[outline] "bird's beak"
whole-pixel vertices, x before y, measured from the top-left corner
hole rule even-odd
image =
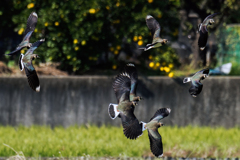
[[[37,54],[37,58],[41,58],[38,56]]]

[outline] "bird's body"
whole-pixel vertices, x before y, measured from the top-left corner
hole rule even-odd
[[[201,80],[203,80],[208,77],[209,73],[209,69],[205,69],[201,70],[196,73],[191,77],[188,77],[184,78],[183,83],[186,83],[191,81],[192,82],[191,86],[189,90],[189,93],[194,97],[195,97],[200,93],[201,93],[203,85],[201,82]]]
[[[152,36],[152,40],[153,39],[151,44],[147,44],[146,47],[142,48],[139,49],[144,49],[144,51],[146,51],[152,48],[156,48],[161,46],[167,43],[167,39],[164,39],[160,38],[160,34],[161,28],[159,24],[151,15],[147,15],[146,18],[146,23],[148,27],[151,32]]]
[[[134,114],[134,110],[137,103],[135,103],[141,99],[141,98],[136,96],[137,79],[137,75],[135,67],[133,64],[128,64],[125,66],[125,70],[116,77],[113,82],[113,88],[118,101],[118,104],[110,104],[108,110],[108,111],[110,118],[114,119],[117,117],[121,118],[123,129],[124,135],[128,138],[132,139],[136,139],[138,137],[142,134],[142,130],[141,125],[140,125],[138,120]]]
[[[21,43],[19,44],[15,50],[8,54],[6,55],[13,55],[15,54],[22,49],[26,47],[29,48],[33,45],[30,42],[30,38],[35,29],[37,23],[38,17],[36,13],[34,12],[32,12],[29,17],[27,21],[27,26],[25,30],[23,35],[23,39]]]
[[[208,32],[207,27],[208,25],[212,25],[214,22],[214,20],[212,18],[218,14],[220,13],[214,13],[214,14],[207,16],[201,24],[200,23],[198,27],[200,35],[200,36],[198,40],[198,43],[200,50],[204,50],[207,43],[208,37]]]
[[[166,117],[170,114],[171,110],[170,108],[162,108],[158,110],[157,110],[155,114],[150,120],[151,121],[147,123],[141,122],[143,131],[147,129],[148,130],[148,134],[150,143],[150,148],[153,154],[157,157],[161,157],[163,154],[162,138],[158,131],[158,127],[159,128],[164,125],[160,121],[160,120]]]
[[[19,62],[19,66],[21,70],[25,69],[25,72],[27,76],[28,80],[28,82],[30,86],[34,91],[39,92],[40,90],[40,85],[38,77],[36,72],[35,69],[32,64],[32,60],[33,60],[40,57],[36,54],[33,54],[34,50],[39,46],[46,40],[44,39],[42,39],[34,43],[33,44],[30,48],[26,53],[25,55],[21,54],[20,57]]]

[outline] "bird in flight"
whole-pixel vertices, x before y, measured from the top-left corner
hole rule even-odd
[[[209,69],[208,68],[206,69],[201,70],[196,73],[191,77],[188,77],[184,78],[183,83],[192,82],[191,86],[189,90],[189,92],[193,97],[197,97],[198,93],[199,95],[202,90],[203,84],[202,85],[201,80],[203,80],[208,77],[209,73]]]
[[[16,49],[8,54],[6,55],[13,55],[17,53],[17,52],[26,47],[29,48],[33,45],[29,42],[30,40],[30,38],[35,29],[37,23],[38,17],[38,15],[34,12],[32,12],[29,17],[27,21],[27,25],[23,35],[23,39],[21,43],[18,45]]]
[[[146,51],[152,48],[156,48],[161,46],[167,43],[168,41],[169,40],[160,38],[160,34],[161,28],[159,24],[151,15],[147,15],[146,18],[146,23],[148,27],[151,32],[152,36],[152,40],[153,39],[151,44],[147,44],[146,47],[142,48],[138,48],[140,49],[144,49],[144,51]]]
[[[198,40],[198,43],[200,50],[204,50],[207,43],[208,37],[208,33],[207,26],[209,25],[213,25],[211,24],[215,23],[213,19],[212,18],[221,13],[215,13],[213,14],[212,14],[206,17],[202,23],[198,25],[198,29],[200,33],[200,36]]]

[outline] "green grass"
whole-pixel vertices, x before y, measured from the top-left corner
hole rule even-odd
[[[149,142],[147,132],[144,130],[144,135],[135,140],[128,140],[123,134],[122,128],[118,127],[102,126],[103,127],[89,126],[80,126],[82,127],[74,126],[66,128],[61,127],[57,127],[53,129],[49,127],[39,126],[25,127],[21,126],[17,127],[12,127],[8,126],[6,127],[0,126],[0,156],[5,157],[14,156],[18,152],[22,151],[25,157],[76,157],[89,155],[92,157],[133,157],[152,156],[149,146]],[[237,127],[229,129],[222,128],[198,127],[186,126],[188,127],[174,127],[164,126],[158,130],[163,137],[164,155],[166,156],[181,157],[235,157],[240,156],[240,128]],[[17,152],[15,152],[10,148],[4,145],[5,144],[10,146]]]

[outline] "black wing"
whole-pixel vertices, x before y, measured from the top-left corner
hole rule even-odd
[[[122,113],[120,113],[121,118],[122,122],[123,130],[125,136],[130,139],[135,139],[139,137],[141,134],[142,136],[142,127],[139,123],[138,119],[135,116],[133,112],[133,110],[129,111],[128,111],[127,115],[126,115]]]
[[[35,47],[39,47],[44,41],[45,43],[45,38],[43,39],[41,39],[37,41],[32,44],[32,48]]]
[[[117,76],[114,80],[112,86],[113,88],[119,104],[121,97],[123,97],[124,94],[127,99],[127,95],[128,95],[128,99],[129,99],[129,95],[131,87],[131,84],[130,75],[124,72],[117,75]]]
[[[37,22],[38,18],[37,14],[34,12],[32,12],[29,17],[27,21],[27,25],[25,31],[23,35],[23,37],[25,37],[27,33],[31,31],[34,32]]]
[[[212,18],[217,15],[221,13],[215,13],[213,14],[212,14],[208,16],[204,19],[203,24],[209,19]]]
[[[19,51],[25,47],[17,47],[15,50],[5,55],[10,55],[10,56],[14,55]]]
[[[27,69],[26,65],[24,68],[25,68],[25,72],[27,76],[29,85],[34,91],[39,92],[40,90],[40,85],[38,77],[36,71],[34,70],[31,71]]]
[[[199,82],[193,82],[192,80],[192,84],[189,90],[189,92],[193,97],[197,97],[197,95],[201,93],[203,86],[203,84]]]
[[[156,31],[156,30],[160,29],[161,31],[161,28],[159,24],[151,15],[147,15],[146,18],[146,23],[148,27],[151,32],[151,33],[154,38],[154,35]]]
[[[130,93],[134,94],[135,95],[136,95],[136,91],[138,80],[138,74],[134,64],[130,63],[126,64],[125,68],[125,72],[130,75],[131,84],[131,88]]]
[[[150,120],[151,121],[153,119],[157,119],[157,121],[158,121],[166,117],[170,114],[171,110],[170,108],[160,108],[162,109],[158,109],[154,115]]]
[[[198,44],[199,48],[204,48],[206,46],[208,38],[208,34],[207,30],[203,29],[201,29],[200,32],[200,36],[198,40]],[[204,27],[203,27],[201,28],[206,28]]]
[[[153,130],[149,129],[148,132],[148,134],[150,142],[150,148],[153,154],[157,157],[161,157],[163,153],[162,139],[160,134],[159,134],[157,129]]]

